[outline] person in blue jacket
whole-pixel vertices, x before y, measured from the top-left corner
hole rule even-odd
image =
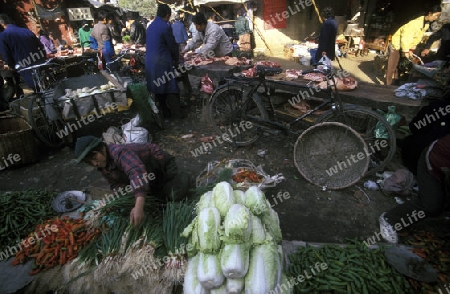
[[[317,51],[315,57],[315,61],[318,62],[322,58],[324,51],[329,59],[334,60],[335,58],[335,46],[337,31],[338,26],[336,21],[334,18],[334,9],[330,7],[326,7],[322,10],[321,15],[324,20],[320,33],[319,38],[319,42]]]
[[[94,25],[91,35],[96,41],[98,45],[98,49],[101,53],[105,63],[109,63],[109,62],[113,61],[115,54],[114,47],[112,43],[112,36],[110,31],[107,25],[109,18],[108,12],[104,11],[98,11],[98,23]],[[116,70],[115,65],[110,65],[110,70]],[[104,68],[105,68],[106,64],[103,64]]]
[[[46,53],[44,47],[39,40],[39,38],[31,31],[27,28],[23,28],[15,25],[8,15],[4,14],[0,14],[0,26],[3,30],[0,34],[0,53],[3,57],[9,69],[24,68],[42,63],[46,61]],[[27,86],[36,91],[37,90],[32,79],[32,71],[30,70],[20,71],[20,74]]]
[[[146,60],[145,64],[147,85],[148,90],[153,93],[162,110],[165,117],[171,117],[174,119],[181,119],[180,95],[180,91],[176,81],[175,70],[178,66],[179,62],[179,48],[175,40],[169,20],[171,15],[171,10],[169,6],[165,4],[159,4],[157,10],[157,16],[147,29],[146,36]]]

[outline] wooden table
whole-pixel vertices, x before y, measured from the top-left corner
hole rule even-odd
[[[426,105],[426,100],[415,100],[404,98],[399,98],[394,95],[394,90],[398,87],[394,86],[377,85],[365,83],[359,83],[355,90],[347,91],[340,91],[339,94],[344,103],[353,104],[367,107],[375,110],[380,109],[386,112],[388,107],[392,105],[396,106],[396,111],[405,116],[408,121],[409,121],[416,115],[420,108]],[[303,91],[312,92],[315,100],[326,99],[329,97],[329,92],[326,90],[319,91],[314,89],[310,90],[312,85],[308,86],[307,84],[309,81],[300,77],[296,79],[286,79],[284,74],[280,74],[272,77],[267,77],[269,87],[277,91],[283,91],[295,94],[296,95]]]

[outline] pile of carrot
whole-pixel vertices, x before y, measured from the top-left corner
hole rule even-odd
[[[70,219],[66,217],[58,218],[48,220],[41,224],[37,225],[35,231],[29,234],[25,241],[34,239],[34,242],[24,243],[24,246],[21,246],[21,250],[17,252],[12,262],[12,266],[24,263],[29,258],[35,258],[35,264],[30,275],[35,275],[41,271],[55,267],[57,265],[62,265],[76,258],[81,249],[91,241],[94,237],[100,233],[100,229],[87,230],[83,219]]]

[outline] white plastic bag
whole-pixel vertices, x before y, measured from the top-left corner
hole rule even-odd
[[[123,138],[125,141],[125,143],[147,143],[151,141],[151,136],[145,128],[137,126],[139,125],[139,115],[138,115],[132,119],[127,123],[122,126],[122,133]]]
[[[107,131],[102,134],[103,141],[107,144],[124,144],[125,142],[124,137],[123,139],[122,132],[117,128],[112,126],[108,128]]]

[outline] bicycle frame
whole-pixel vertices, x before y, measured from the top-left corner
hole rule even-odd
[[[334,75],[331,70],[312,69],[305,71],[305,73],[316,72],[324,74],[327,82],[327,89],[322,91],[330,91],[330,99],[324,101],[319,105],[296,118],[293,121],[281,123],[275,120],[262,119],[258,117],[250,117],[255,120],[255,123],[259,126],[269,130],[272,129],[277,129],[282,131],[286,134],[292,133],[296,135],[296,132],[291,131],[291,127],[300,121],[326,106],[331,104],[331,109],[334,111],[339,111],[343,109],[336,85]],[[267,68],[259,71],[258,77],[254,78],[240,77],[229,77],[224,79],[228,82],[226,84],[218,88],[216,91],[228,86],[239,84],[249,88],[245,95],[246,99],[240,109],[245,109],[254,95],[259,95],[258,90],[259,88],[264,87],[264,96],[268,97],[269,99],[271,109],[271,113],[276,119],[276,113],[271,98],[271,90],[267,82],[266,75]],[[306,87],[302,85],[288,84],[304,89]],[[307,85],[306,88],[314,88]],[[214,93],[210,96],[213,97]]]

